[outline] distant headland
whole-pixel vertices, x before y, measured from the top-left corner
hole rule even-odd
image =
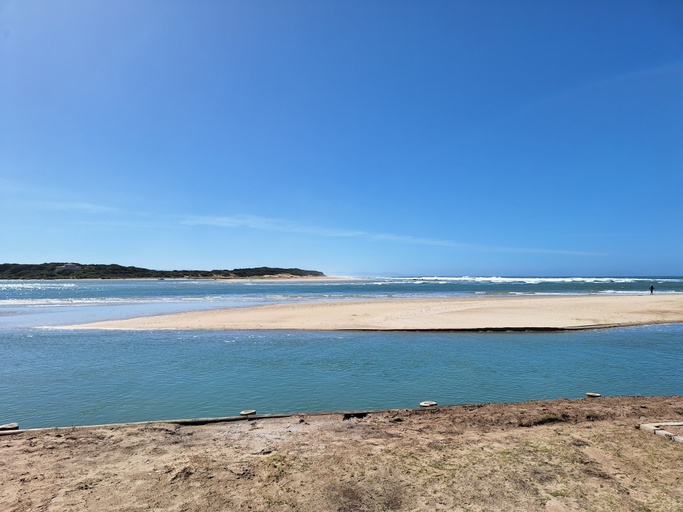
[[[63,263],[22,264],[6,263],[0,265],[0,280],[31,279],[45,280],[50,279],[238,279],[261,278],[325,277],[325,274],[319,271],[290,268],[263,267],[234,269],[230,270],[155,270],[132,266],[125,266],[114,264],[93,264]]]

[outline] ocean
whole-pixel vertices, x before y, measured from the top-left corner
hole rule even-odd
[[[233,331],[148,332],[55,330],[50,327],[154,314],[285,302],[403,297],[611,294],[648,293],[651,282],[657,293],[683,293],[683,277],[548,278],[446,277],[377,278],[325,281],[236,281],[184,280],[0,281],[0,377],[4,385],[0,397],[0,423],[19,422],[22,428],[29,428],[236,415],[243,409],[256,409],[259,414],[416,407],[423,400],[433,400],[442,405],[582,397],[587,391],[609,395],[678,395],[683,393],[683,324],[557,333],[392,333]]]

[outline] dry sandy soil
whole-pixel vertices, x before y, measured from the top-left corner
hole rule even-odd
[[[683,397],[602,398],[375,412],[345,417],[343,413],[246,420],[192,426],[162,423],[38,430],[0,437],[0,510],[5,511],[228,511],[233,510],[318,511],[440,510],[506,510],[683,511],[683,444],[633,428],[640,423],[683,421]]]

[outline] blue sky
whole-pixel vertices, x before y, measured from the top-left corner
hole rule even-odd
[[[116,0],[4,0],[0,8],[0,261],[23,263],[62,261],[135,265],[158,269],[278,266],[316,269],[334,275],[682,275],[683,263],[683,2],[674,1],[590,1],[214,0]]]

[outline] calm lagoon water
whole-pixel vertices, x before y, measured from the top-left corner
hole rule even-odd
[[[674,325],[559,333],[440,333],[230,332],[137,332],[54,330],[41,327],[144,314],[215,307],[228,307],[297,300],[342,300],[364,296],[438,294],[423,288],[415,293],[416,282],[380,284],[375,279],[362,284],[299,285],[295,284],[221,285],[210,282],[34,282],[30,283],[0,282],[0,378],[4,384],[0,399],[0,423],[18,421],[23,428],[234,415],[247,408],[267,413],[415,407],[423,399],[448,404],[520,401],[534,399],[579,398],[589,391],[610,395],[677,395],[683,392],[683,325]],[[520,293],[508,281],[497,287],[488,283],[472,290],[450,289],[445,294],[479,293],[482,286],[489,286],[487,293]],[[568,293],[564,282],[545,293]],[[572,293],[616,293],[613,283],[604,283],[610,290]],[[666,285],[655,282],[658,291]]]

